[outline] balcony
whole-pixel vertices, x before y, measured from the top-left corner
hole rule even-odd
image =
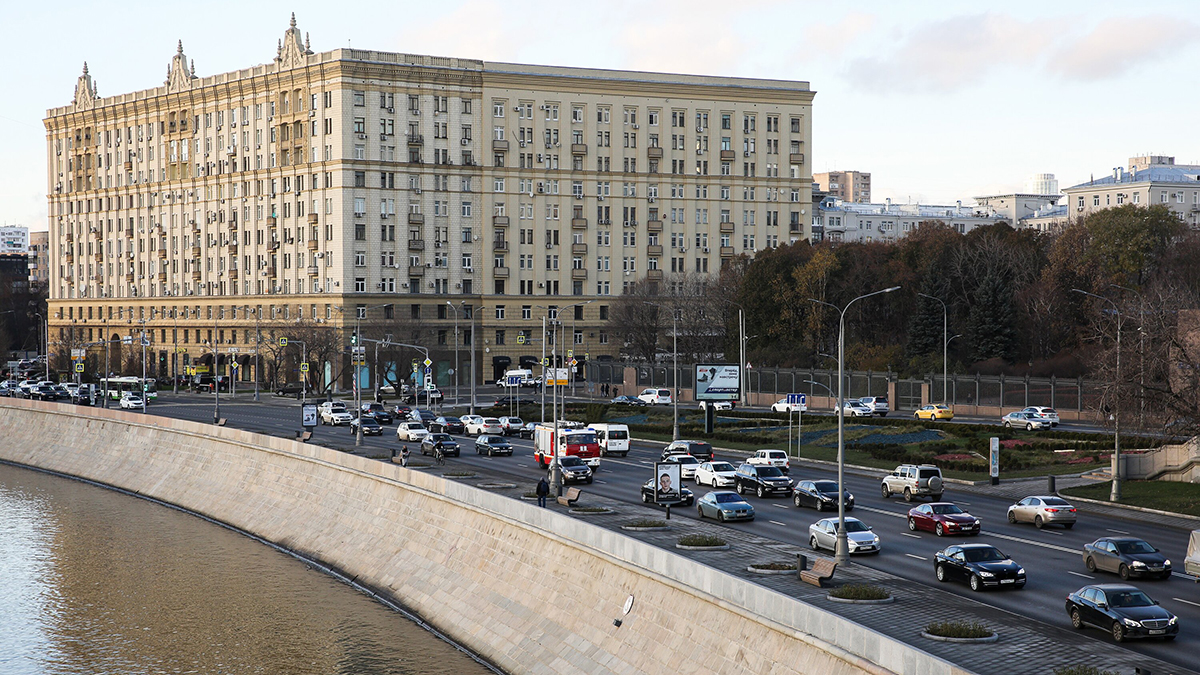
[[[273,278],[277,276],[277,267],[272,266],[267,268],[268,276]]]
[[[319,247],[319,241],[315,239],[309,239],[307,242],[307,247],[309,251],[317,251]]]
[[[134,235],[134,231],[133,227],[128,227],[124,230],[126,238],[127,237],[133,237]]]
[[[227,224],[228,229],[232,233],[238,229],[238,225],[236,220],[230,220]]]
[[[571,146],[571,154],[576,155],[584,155],[588,154],[588,147],[586,144],[572,143]]]
[[[656,281],[661,281],[663,278],[663,270],[659,269],[652,269],[647,271],[647,280]]]
[[[493,216],[493,225],[500,227],[505,227],[509,225],[509,216],[498,216]]]
[[[719,248],[719,253],[721,257],[730,257],[734,256],[734,248],[731,246],[723,246]]]
[[[649,245],[647,248],[647,255],[653,257],[659,257],[663,255],[663,245]]]
[[[410,239],[407,241],[409,250],[425,250],[425,244],[424,240],[420,239]]]
[[[424,224],[425,220],[423,214],[419,213],[408,213],[408,224]]]
[[[588,243],[572,243],[571,250],[572,255],[586,255],[588,252]]]
[[[272,252],[277,251],[280,247],[280,242],[277,240],[275,240],[268,243],[268,251]]]
[[[320,273],[319,266],[314,265],[307,267],[307,272],[308,276],[314,278],[319,277]]]
[[[734,233],[734,223],[730,222],[721,222],[719,226],[719,233]]]
[[[228,272],[230,280],[237,281],[239,277],[239,269],[230,269]]]
[[[424,277],[426,268],[424,266],[418,265],[413,266],[411,264],[408,268],[408,277]]]
[[[497,251],[508,251],[508,242],[503,239],[495,239],[493,242],[493,249]]]
[[[572,280],[587,280],[588,276],[588,269],[572,269],[572,273],[571,276]]]
[[[309,224],[314,225],[318,224],[319,220],[318,214],[314,213],[310,213],[307,218]]]
[[[509,268],[505,267],[493,267],[493,278],[509,278]]]
[[[663,156],[663,149],[660,147],[649,147],[647,150],[648,158],[653,159],[661,159]]]
[[[127,273],[125,277],[127,283],[133,283],[136,276],[132,273]],[[199,272],[196,273],[199,274]]]
[[[799,165],[803,165],[804,163],[805,157],[804,153],[790,153],[789,158],[790,164]]]
[[[495,151],[505,151],[505,152],[509,150],[509,141],[505,140],[492,140],[492,150]]]
[[[720,150],[720,161],[733,161],[736,157],[736,152],[732,150]]]
[[[127,172],[132,171],[133,167],[133,163],[131,161],[128,161],[124,162],[124,170]]]
[[[588,226],[588,220],[585,218],[571,218],[571,224],[572,228],[577,229],[586,229]]]
[[[168,255],[168,251],[166,249],[160,248],[157,253],[158,258],[163,260],[167,259]]]
[[[417,134],[409,134],[407,137],[407,141],[408,145],[415,146],[420,146],[424,144],[423,135]]]
[[[74,261],[74,254],[72,253],[68,253],[65,255],[67,264],[72,264]]]
[[[158,276],[158,281],[161,283],[165,283],[167,280],[167,276],[168,276],[166,272],[159,272],[157,276]]]
[[[201,281],[202,275],[201,271],[198,269],[194,269],[192,272],[192,280],[197,282]]]
[[[267,219],[267,226],[271,228],[277,227],[277,218],[274,216],[269,216]]]
[[[655,220],[647,220],[647,228],[649,232],[661,232],[663,228],[663,224],[661,220],[653,219]]]
[[[100,252],[96,252],[94,255],[94,260],[97,262],[102,262],[103,260],[103,254]]]
[[[238,244],[236,240],[232,240],[225,243],[228,249],[228,253],[235,256],[238,252]]]

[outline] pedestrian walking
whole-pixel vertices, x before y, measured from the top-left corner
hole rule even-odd
[[[406,467],[409,456],[409,450],[406,445],[403,445],[401,453],[401,466]]]
[[[536,487],[536,493],[538,500],[539,507],[544,508],[546,507],[546,500],[550,490],[549,485],[545,477],[542,477]]]

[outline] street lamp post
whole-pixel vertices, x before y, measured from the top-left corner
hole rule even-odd
[[[1114,423],[1114,450],[1111,463],[1112,480],[1110,494],[1110,501],[1116,502],[1121,499],[1120,454],[1120,410],[1121,398],[1118,390],[1117,395],[1113,397]],[[1121,348],[1123,323],[1124,319],[1119,307],[1112,299],[1079,289],[1071,289],[1072,291],[1101,300],[1110,304],[1117,318],[1116,357],[1116,366],[1115,383],[1116,387],[1120,387],[1121,381]]]
[[[1109,284],[1115,288],[1131,292],[1139,297],[1139,316],[1138,323],[1139,345],[1138,351],[1139,359],[1139,388],[1138,397],[1139,401],[1138,424],[1139,431],[1144,431],[1145,425],[1145,383],[1144,350],[1145,334],[1144,323],[1146,314],[1144,297],[1141,293],[1134,289],[1116,284]]]
[[[172,364],[173,390],[173,394],[178,394],[178,357],[179,353],[178,342],[178,331],[177,312],[176,308],[172,308],[171,312],[173,321],[173,341]]]
[[[677,341],[678,333],[677,326],[678,312],[675,308],[671,308],[673,329],[673,372],[674,396],[672,397],[673,403],[673,440],[680,440],[678,409],[679,387],[678,378],[679,374],[678,365],[678,346]],[[663,309],[662,305],[644,300],[644,304],[653,306],[659,309]]]
[[[946,303],[937,297],[923,293],[917,293],[918,296],[924,297],[939,302],[943,308],[943,393],[942,402],[944,406],[947,402],[948,394],[948,346],[949,342],[948,335],[948,311]]]
[[[454,307],[453,302],[447,301],[445,305],[449,306],[454,313],[455,326],[454,331],[455,357],[454,376],[454,404],[456,407],[459,403],[459,345],[460,341],[459,337],[458,320],[458,309]]]
[[[476,309],[473,308],[470,315],[471,337],[470,345],[471,349],[471,377],[470,379],[471,393],[470,414],[475,415],[477,402],[476,397],[476,343],[475,320]],[[465,300],[463,303],[465,309]]]
[[[839,312],[838,369],[838,485],[839,492],[838,507],[838,523],[835,559],[840,565],[848,562],[848,540],[845,528],[844,433],[844,357],[845,313],[856,301],[869,297],[899,290],[899,285],[856,297],[849,302],[842,309],[830,303],[810,298],[812,302],[832,307]]]

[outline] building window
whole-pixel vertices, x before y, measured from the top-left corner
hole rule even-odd
[[[362,293],[366,292],[366,279],[360,277],[355,279],[355,284],[354,289],[356,293]]]

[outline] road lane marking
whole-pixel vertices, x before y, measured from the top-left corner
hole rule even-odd
[[[1068,570],[1067,573],[1069,574],[1088,579],[1094,579],[1094,577],[1089,575],[1084,574]]]
[[[772,506],[785,509],[790,508],[786,505],[774,503],[773,502]]]
[[[1107,531],[1119,534],[1127,535],[1131,534],[1127,531],[1125,531],[1116,529],[1106,528],[1106,532]]]
[[[528,466],[523,464],[519,464],[515,465],[518,466],[520,468],[528,468]]]
[[[786,527],[787,525],[788,524],[782,522],[773,520],[769,520],[770,523]]]
[[[906,518],[908,513],[901,513],[883,509],[858,505],[854,508],[861,510],[902,518]]]
[[[1200,603],[1195,602],[1175,597],[1171,598],[1176,601],[1191,605],[1196,607],[1200,607]]]
[[[904,532],[899,533],[903,536],[904,536],[917,539],[921,539],[922,537],[920,535]]]
[[[596,483],[602,484],[606,484],[609,482],[607,481],[606,481],[598,479],[594,479]]]
[[[927,561],[927,559],[928,558],[909,553],[906,553],[905,555],[912,558],[923,561]]]
[[[988,531],[981,531],[981,535],[989,536],[1020,543],[1028,544],[1071,554],[1079,554],[1078,550],[1043,542],[1036,541]]]

